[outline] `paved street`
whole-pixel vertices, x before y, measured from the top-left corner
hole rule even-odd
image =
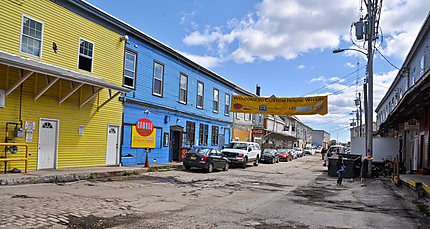
[[[189,172],[182,169],[162,172],[152,172],[142,175],[58,184],[42,184],[7,186],[0,187],[0,228],[106,228],[110,227],[117,228],[421,228],[430,225],[428,219],[422,217],[405,193],[396,190],[388,180],[375,180],[363,189],[358,180],[346,180],[343,187],[335,186],[335,179],[326,175],[325,168],[321,166],[320,155],[301,157],[291,162],[282,162],[278,164],[261,164],[257,167],[249,166],[245,169],[233,168],[226,172],[218,171],[209,174],[196,170]]]

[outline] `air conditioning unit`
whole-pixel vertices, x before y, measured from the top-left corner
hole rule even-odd
[[[0,107],[3,108],[5,107],[5,99],[6,95],[4,90],[0,90]]]

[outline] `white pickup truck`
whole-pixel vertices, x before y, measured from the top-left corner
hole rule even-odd
[[[236,141],[232,142],[221,151],[224,155],[224,156],[228,158],[231,164],[240,164],[242,168],[246,168],[247,163],[252,162],[253,162],[254,166],[258,166],[259,160],[261,156],[261,151],[260,147],[257,143],[251,142],[243,142]]]

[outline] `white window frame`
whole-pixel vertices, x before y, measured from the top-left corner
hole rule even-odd
[[[185,74],[181,72],[180,74],[179,83],[179,90],[178,99],[179,103],[186,104],[187,104],[188,96],[188,75]],[[185,88],[182,88],[181,81],[182,77],[185,77],[186,81]],[[185,93],[184,92],[185,97],[185,101],[182,101],[181,98],[181,91],[182,89]]]
[[[230,112],[229,109],[230,111],[230,94],[226,93],[225,96],[225,107],[224,105],[225,110],[224,114],[225,116],[229,116]]]
[[[214,113],[218,113],[219,111],[219,90],[215,88],[213,90],[213,111]],[[217,96],[215,96],[215,92],[217,92]],[[215,107],[215,103],[216,101],[216,105]]]
[[[21,28],[20,39],[20,43],[19,52],[26,55],[34,57],[41,59],[42,57],[43,38],[44,30],[44,23],[40,21],[28,16],[24,14],[22,14],[21,21]],[[24,17],[42,24],[40,45],[40,49],[39,56],[35,56],[35,55],[24,52],[21,51],[22,47],[22,41],[23,31],[24,21]],[[32,39],[36,39],[38,38],[34,38]]]
[[[123,79],[123,86],[128,88],[135,89],[136,85],[136,80],[137,70],[136,72],[137,64],[137,53],[134,52],[129,50],[126,50],[125,53],[124,58],[124,62]],[[127,69],[126,66],[125,61],[126,63],[126,55],[128,54],[133,55],[135,59],[134,58],[134,63],[133,70]],[[125,82],[125,78],[132,78],[130,77],[125,75],[125,70],[132,72],[133,72],[133,86],[126,85]]]
[[[95,48],[95,44],[92,42],[84,38],[80,37],[79,36],[78,49],[78,53],[77,64],[77,68],[78,70],[87,72],[92,73],[93,71],[94,58]],[[93,46],[92,54],[91,59],[91,71],[84,70],[79,68],[79,58],[81,55],[88,58],[89,56],[80,53],[80,46],[81,40],[91,43]]]
[[[152,94],[159,97],[163,97],[164,87],[164,82],[165,66],[164,64],[155,60],[154,59],[153,70],[153,75],[152,90]],[[161,80],[160,79],[156,79],[155,75],[155,71],[156,67],[157,64],[162,66],[162,71]],[[157,80],[161,81],[160,83],[160,93],[157,93],[154,91],[155,87],[155,80]]]
[[[203,109],[204,105],[204,83],[200,81],[198,81],[197,84],[197,91],[196,96],[197,94],[196,101],[196,107],[199,109]],[[201,102],[202,100],[202,104],[200,107],[198,103],[198,97],[201,96],[202,97]],[[202,85],[202,93],[200,96],[199,94],[199,85]]]

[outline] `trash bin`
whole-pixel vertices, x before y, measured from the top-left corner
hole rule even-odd
[[[347,179],[352,178],[356,178],[360,176],[361,164],[361,155],[349,154],[340,154],[343,156],[343,160],[345,167],[345,169],[343,177]],[[328,175],[331,176],[337,176],[337,168],[336,163],[338,159],[337,155],[328,158]]]

